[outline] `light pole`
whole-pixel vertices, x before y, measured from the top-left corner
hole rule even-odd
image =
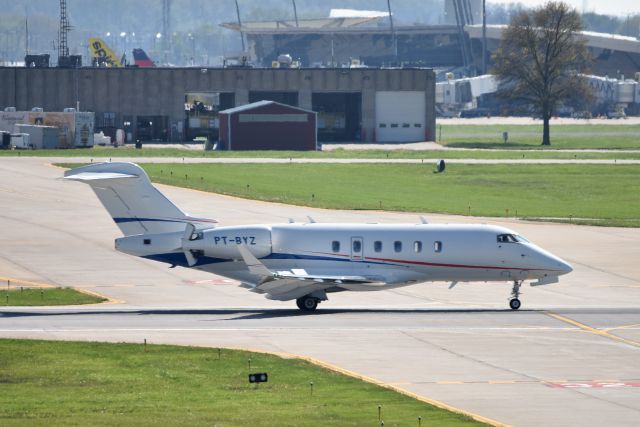
[[[482,3],[482,75],[486,74],[486,0],[483,0]]]
[[[195,37],[193,34],[189,33],[188,35],[188,39],[190,40],[192,46],[191,65],[194,66],[195,66]]]
[[[158,57],[157,52],[158,54],[157,47],[157,43],[162,37],[162,33],[158,32],[159,33],[156,33],[154,40],[154,56]]]
[[[123,67],[126,66],[125,63],[124,63],[126,59],[126,39],[127,33],[123,31],[123,32],[120,33],[121,43],[121,49],[123,53],[122,57],[120,58],[125,59],[124,60],[120,62],[123,62],[122,65]]]

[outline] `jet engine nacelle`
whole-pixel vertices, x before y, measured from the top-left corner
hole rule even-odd
[[[170,233],[148,234],[141,234],[122,237],[115,240],[115,247],[118,251],[137,256],[143,256],[168,253],[174,252],[181,249],[182,244],[181,239],[183,232],[172,232]]]
[[[182,246],[183,250],[191,251],[194,255],[201,255],[221,259],[242,259],[240,253],[237,249],[239,245],[244,245],[256,258],[260,258],[270,255],[272,246],[271,241],[271,227],[263,226],[223,227],[195,232],[190,239],[183,242]]]

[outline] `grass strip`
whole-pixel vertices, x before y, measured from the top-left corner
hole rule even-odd
[[[302,164],[267,165],[263,164],[241,165],[142,165],[154,181],[167,184],[255,199],[334,209],[357,209],[439,213],[497,217],[501,216],[538,217],[570,220],[576,218],[597,220],[601,225],[640,226],[640,165],[449,165],[444,174],[434,174],[430,165]]]
[[[542,135],[542,124],[535,125],[449,125],[437,126],[438,140],[449,147],[466,148],[505,149],[549,150],[562,149],[640,149],[640,125],[593,125],[589,124],[565,125],[551,125],[551,147],[541,147]],[[508,132],[508,140],[505,144],[503,139],[503,132]]]
[[[130,425],[149,426],[196,425],[219,426],[365,426],[378,425],[378,404],[385,425],[417,425],[418,417],[422,417],[422,425],[456,426],[481,424],[465,416],[437,408],[391,390],[331,371],[298,359],[285,359],[272,355],[235,350],[155,345],[7,340],[0,340],[0,383],[3,391],[0,395],[0,424],[7,426],[36,425],[78,425],[107,426]],[[258,386],[248,383],[249,363],[253,372],[267,372],[270,380]]]
[[[78,291],[71,288],[27,288],[10,286],[8,291],[6,287],[0,290],[0,304],[7,306],[45,306],[68,305],[95,304],[106,301],[106,299]]]
[[[432,165],[404,164],[141,164],[154,182],[252,199],[331,209],[381,210],[497,217],[542,218],[549,221],[570,222],[607,226],[640,227],[640,165],[478,165],[450,164],[443,174],[434,174]],[[63,164],[65,168],[79,165]]]
[[[331,151],[215,151],[190,150],[175,148],[145,148],[138,150],[131,148],[109,148],[97,147],[89,149],[7,151],[0,150],[0,156],[27,157],[84,157],[93,158],[95,162],[126,157],[143,159],[152,157],[165,158],[270,158],[298,159],[302,158],[335,159],[350,159],[354,158],[367,159],[495,159],[503,160],[520,159],[557,159],[590,160],[594,159],[611,160],[640,160],[640,152],[560,152],[554,149],[544,150],[536,148],[532,150],[514,149],[435,150],[408,150],[404,149],[390,150],[375,149],[365,150],[339,148]]]

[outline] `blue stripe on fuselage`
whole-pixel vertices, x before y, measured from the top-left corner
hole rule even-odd
[[[295,254],[277,253],[273,253],[265,257],[261,258],[261,260],[303,260],[326,261],[349,262],[367,263],[371,264],[388,265],[398,265],[390,263],[373,261],[353,261],[347,258],[334,258],[326,256],[318,256]],[[143,256],[143,258],[179,266],[188,267],[185,255],[181,252],[170,253],[156,254]],[[202,256],[197,259],[195,266],[200,266],[208,264],[213,264],[225,262],[232,262],[232,260],[216,258],[207,256]]]
[[[185,257],[184,253],[180,252],[176,252],[174,253],[169,253],[157,254],[142,256],[142,258],[148,259],[160,262],[166,263],[183,267],[189,267]],[[213,264],[225,262],[230,262],[233,260],[215,258],[206,256],[202,256],[197,258],[195,266],[200,266],[209,264]]]
[[[145,221],[146,222],[177,222],[181,223],[188,222],[187,220],[169,219],[151,218],[146,218],[124,217],[114,217],[113,219],[116,223],[137,222]]]

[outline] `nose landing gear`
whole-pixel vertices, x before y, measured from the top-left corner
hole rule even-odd
[[[513,285],[511,293],[511,298],[509,302],[509,305],[512,310],[516,310],[520,309],[521,303],[519,299],[520,293],[520,288],[523,282],[522,280],[518,281],[517,280],[513,282]]]

